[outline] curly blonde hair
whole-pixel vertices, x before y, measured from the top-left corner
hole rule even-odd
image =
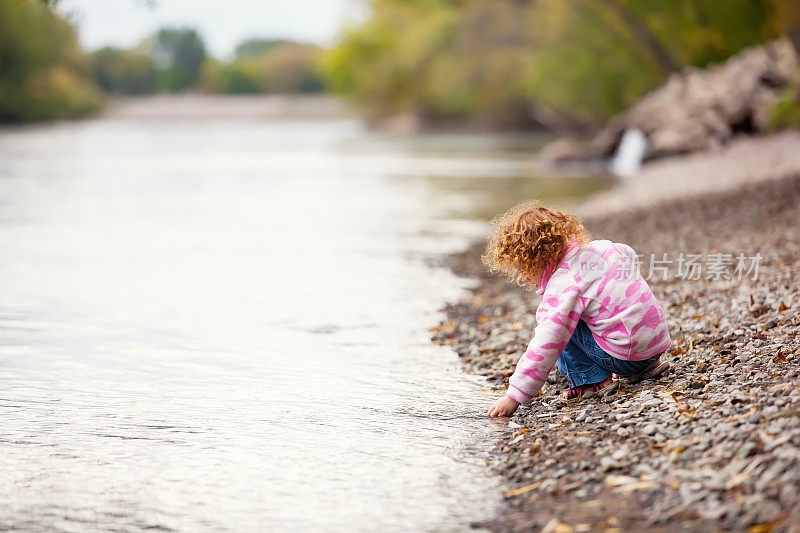
[[[526,202],[518,205],[492,219],[491,223],[498,226],[490,237],[482,259],[483,263],[491,272],[503,275],[510,281],[530,289],[532,288],[531,280],[535,279],[543,273],[548,264],[556,265],[561,259],[570,240],[588,242],[590,236],[581,222],[574,216],[543,207],[533,202]]]

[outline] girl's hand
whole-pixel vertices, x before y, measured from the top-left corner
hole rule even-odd
[[[491,417],[501,417],[512,416],[520,405],[517,401],[506,395],[497,400],[487,413]]]

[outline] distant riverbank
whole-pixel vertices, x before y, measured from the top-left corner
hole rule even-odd
[[[327,95],[212,95],[191,93],[189,94],[164,94],[148,96],[116,97],[110,99],[104,115],[108,118],[121,119],[221,119],[246,120],[295,119],[337,119],[355,115],[348,105],[340,99]]]
[[[800,500],[795,489],[800,481],[800,293],[796,282],[800,272],[800,133],[789,132],[774,136],[737,139],[723,150],[670,158],[645,167],[641,173],[574,209],[585,217],[593,236],[629,243],[643,255],[642,269],[666,311],[673,340],[672,373],[660,381],[625,387],[606,402],[566,406],[559,397],[567,381],[554,370],[540,398],[518,412],[499,441],[493,466],[507,482],[507,505],[493,529],[504,531],[551,527],[551,531],[585,531],[616,527],[670,532],[679,526],[701,531],[799,525]],[[467,372],[486,376],[500,395],[533,330],[537,297],[482,272],[480,262],[481,242],[448,260],[455,272],[478,280],[469,297],[446,308],[447,319],[434,330],[434,341],[455,347]],[[681,275],[679,261],[692,253],[702,256],[700,277]],[[736,272],[740,254],[748,269],[759,256],[757,272]],[[724,262],[718,277],[708,270],[715,257]],[[650,271],[654,259],[667,271]]]

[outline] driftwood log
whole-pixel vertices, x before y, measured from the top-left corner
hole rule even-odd
[[[790,41],[786,39],[779,39],[765,46],[747,49],[721,64],[711,66],[705,69],[687,68],[671,76],[665,84],[644,97],[630,109],[615,117],[587,143],[568,138],[559,139],[546,145],[541,152],[542,161],[553,163],[585,161],[609,158],[613,155],[624,132],[630,128],[636,128],[645,134],[647,145],[644,159],[719,147],[738,133],[756,133],[768,130],[770,109],[783,96],[788,87],[798,87],[798,60]]]

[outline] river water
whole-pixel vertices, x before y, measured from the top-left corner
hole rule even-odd
[[[469,283],[431,264],[436,254],[457,249],[485,231],[483,218],[521,199],[577,196],[604,186],[603,180],[539,177],[531,161],[530,148],[540,140],[529,136],[428,135],[419,138],[371,135],[355,120],[130,120],[108,119],[0,130],[0,529],[239,531],[261,530],[366,531],[461,530],[495,515],[502,489],[484,463],[501,428],[483,416],[494,397],[482,381],[460,371],[456,355],[427,341],[442,302],[458,297]]]

